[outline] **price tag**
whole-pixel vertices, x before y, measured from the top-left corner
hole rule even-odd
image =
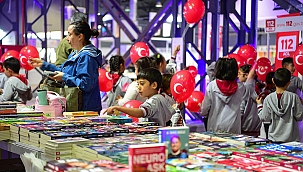
[[[278,40],[278,52],[292,52],[296,50],[297,46],[297,36],[293,35],[291,36],[280,36]]]

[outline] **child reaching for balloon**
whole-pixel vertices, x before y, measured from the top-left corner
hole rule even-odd
[[[134,117],[141,118],[141,117],[148,118],[148,120],[152,122],[156,122],[160,124],[160,126],[166,126],[166,122],[170,120],[175,111],[174,109],[164,97],[160,94],[158,92],[161,86],[162,78],[160,71],[154,68],[147,68],[142,70],[138,73],[137,77],[138,89],[139,93],[142,97],[146,97],[148,99],[138,108],[130,108],[119,106],[112,106],[107,109],[104,113],[111,114],[115,113],[115,111],[119,111],[127,114]]]
[[[208,116],[207,131],[222,132],[229,132],[239,134],[241,133],[241,120],[240,105],[242,101],[247,99],[254,91],[254,74],[255,66],[252,67],[247,77],[247,80],[245,84],[241,83],[237,83],[238,70],[238,66],[237,61],[233,58],[219,58],[216,64],[215,69],[215,80],[211,81],[207,86],[205,96],[201,108],[201,116]]]

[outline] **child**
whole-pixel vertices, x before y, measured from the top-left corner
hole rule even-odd
[[[26,101],[32,99],[32,94],[30,85],[28,81],[25,77],[24,75],[20,75],[19,73],[20,67],[20,63],[18,59],[14,58],[9,58],[5,60],[3,64],[4,68],[4,72],[8,79],[5,83],[4,88],[2,91],[3,93],[0,97],[0,102],[11,101],[20,102],[26,104]]]
[[[151,57],[151,58],[155,63],[157,69],[162,73],[165,73],[163,72],[167,69],[166,68],[167,63],[164,57],[160,54],[156,54]]]
[[[145,97],[140,96],[138,89],[138,84],[136,80],[129,85],[127,90],[123,98],[118,98],[118,105],[121,106],[122,106],[127,102],[131,100],[137,100],[143,103],[146,99]],[[136,61],[135,68],[135,73],[137,76],[139,72],[144,69],[152,67],[155,67],[155,63],[148,57],[141,57]]]
[[[162,77],[162,82],[161,87],[160,94],[167,99],[170,104],[171,105],[177,104],[176,103],[176,102],[173,98],[171,94],[170,85],[171,80],[173,76],[173,74],[169,74],[169,73],[167,74],[163,74]]]
[[[1,61],[0,66],[0,89],[3,89],[4,87],[4,85],[8,78],[7,77],[4,73],[3,64]]]
[[[148,68],[140,71],[137,76],[138,88],[139,94],[143,97],[149,98],[138,108],[129,108],[118,106],[114,106],[110,107],[106,110],[107,114],[112,114],[116,110],[120,111],[134,117],[141,118],[141,117],[148,118],[152,122],[156,122],[160,124],[160,126],[166,126],[166,122],[170,120],[175,111],[166,99],[162,95],[158,94],[159,89],[162,81],[162,77],[160,71],[154,68]]]
[[[237,61],[233,57],[232,59],[224,58],[219,58],[216,63],[215,72],[215,77],[216,79],[208,84],[206,92],[201,108],[201,116],[208,116],[207,131],[222,132],[229,132],[239,134],[241,133],[241,119],[240,106],[241,102],[249,97],[254,90],[254,66],[250,71],[247,77],[247,80],[244,85],[243,83],[237,83],[238,69]]]
[[[290,84],[291,80],[291,72],[285,68],[281,68],[276,71],[274,75],[273,82],[276,86],[276,91],[267,96],[264,100],[263,107],[262,104],[262,98],[258,96],[257,100],[259,112],[258,114],[261,120],[265,122],[271,122],[269,127],[268,138],[275,142],[283,142],[300,141],[298,124],[297,121],[301,121],[303,117],[302,105],[298,96],[295,94],[286,90]]]
[[[282,67],[290,71],[291,75],[290,83],[288,87],[287,86],[287,91],[289,91],[293,93],[298,94],[300,97],[300,92],[297,92],[300,90],[302,93],[303,89],[303,85],[301,79],[295,76],[293,76],[293,74],[295,71],[295,67],[293,62],[293,58],[289,57],[282,59]]]
[[[126,90],[122,90],[126,88],[125,87],[129,86],[129,84],[133,81],[128,77],[123,75],[125,68],[125,62],[122,56],[120,56],[116,55],[111,57],[109,62],[110,66],[110,73],[112,74],[113,82],[113,89],[107,93],[108,98],[107,101],[107,107],[109,107],[118,103],[116,100],[117,98],[124,97]]]
[[[254,136],[258,136],[259,134],[260,129],[261,125],[261,122],[258,116],[258,113],[256,99],[258,95],[256,90],[248,97],[248,99],[243,100],[240,107],[241,113],[241,118],[242,134],[245,134]],[[238,74],[239,81],[245,83],[247,80],[248,74],[250,70],[251,66],[251,65],[247,64],[249,65],[244,65],[240,67]],[[256,89],[258,90],[259,90],[258,86]]]

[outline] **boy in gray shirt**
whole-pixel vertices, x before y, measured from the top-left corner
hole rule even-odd
[[[116,110],[127,114],[134,117],[141,118],[141,117],[148,118],[148,120],[152,122],[156,122],[160,124],[160,126],[166,126],[166,122],[170,120],[175,111],[174,109],[169,103],[162,95],[158,93],[162,81],[162,77],[160,71],[154,68],[147,68],[140,71],[137,77],[138,87],[139,94],[143,97],[149,98],[138,108],[129,108],[118,106],[111,106],[104,112],[108,114],[113,114]]]
[[[259,112],[258,113],[261,121],[265,122],[269,122],[271,123],[269,127],[268,134],[268,139],[269,139],[275,142],[283,142],[300,141],[298,124],[297,122],[302,120],[303,116],[302,104],[298,96],[292,92],[286,91],[289,86],[291,82],[291,72],[284,68],[280,68],[274,73],[273,81],[276,86],[276,91],[268,95],[264,100],[263,105],[262,104],[262,98],[260,97],[257,98],[258,108]]]
[[[302,81],[299,77],[295,76],[293,76],[293,74],[295,71],[295,67],[293,62],[293,58],[289,57],[287,57],[282,60],[282,67],[290,71],[291,75],[290,83],[286,90],[293,93],[297,94],[300,98],[301,93],[303,90],[303,86]]]
[[[11,101],[20,102],[26,104],[26,101],[32,99],[32,93],[30,85],[28,81],[24,75],[20,75],[19,73],[20,67],[20,63],[18,59],[12,57],[7,59],[6,59],[3,64],[4,68],[4,72],[8,79],[5,83],[4,88],[2,91],[2,95],[0,95],[0,102]]]

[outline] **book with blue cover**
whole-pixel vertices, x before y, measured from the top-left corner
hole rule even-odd
[[[164,143],[166,144],[168,159],[179,158],[188,158],[189,150],[189,127],[166,127],[164,128],[159,128],[158,132],[159,136],[159,141],[160,143]]]

